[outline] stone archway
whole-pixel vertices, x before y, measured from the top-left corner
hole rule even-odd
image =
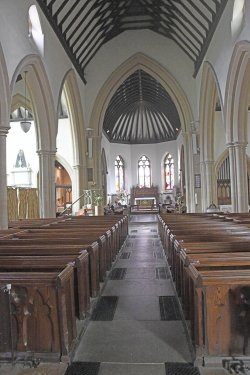
[[[250,100],[250,89],[249,85],[250,75],[250,43],[245,41],[236,44],[233,53],[230,64],[227,78],[225,104],[225,115],[226,127],[227,143],[229,151],[232,197],[232,210],[235,212],[248,212],[248,193],[247,170],[247,164],[246,147],[248,140],[247,131],[248,117],[248,108]]]
[[[4,56],[1,45],[0,46],[0,88],[1,86],[0,95],[0,209],[1,213],[0,218],[0,229],[4,229],[8,228],[8,221],[7,198],[6,173],[6,136],[8,132],[9,128],[10,99],[10,94],[7,68]]]
[[[200,101],[200,152],[201,174],[201,198],[202,210],[203,212],[213,203],[217,201],[216,195],[217,195],[216,183],[215,164],[214,145],[215,127],[214,129],[216,105],[218,101],[222,109],[222,101],[221,94],[215,72],[212,67],[208,62],[205,62],[203,68]]]
[[[156,61],[141,53],[137,53],[122,64],[114,71],[104,84],[98,94],[93,107],[90,120],[90,127],[94,130],[95,140],[94,148],[96,157],[94,161],[96,174],[95,179],[100,186],[101,180],[101,165],[100,150],[103,122],[104,116],[108,105],[113,95],[123,81],[127,78],[134,72],[139,69],[143,70],[159,81],[169,94],[177,109],[180,118],[182,131],[184,137],[185,157],[185,168],[187,172],[187,204],[189,213],[195,210],[194,196],[193,169],[192,143],[191,141],[190,124],[193,120],[192,112],[187,98],[182,88],[170,73]]]
[[[73,154],[73,163],[72,167],[74,172],[72,178],[72,198],[73,202],[77,200],[81,194],[82,190],[87,188],[87,174],[86,147],[84,125],[84,119],[83,117],[81,100],[78,86],[75,73],[72,69],[66,73],[66,74],[63,80],[59,94],[58,103],[58,108],[63,89],[66,98],[69,115],[69,119],[71,127],[72,132]],[[73,210],[74,212],[78,211],[80,207],[80,200],[75,203]]]
[[[33,114],[36,126],[37,142],[37,151],[39,158],[39,190],[40,212],[40,217],[51,217],[55,216],[55,204],[54,181],[54,164],[56,149],[56,119],[54,101],[46,72],[40,57],[36,55],[28,55],[20,62],[16,68],[12,78],[10,88],[12,94],[17,77],[17,76],[25,71],[27,72],[26,77],[27,85],[30,95]]]

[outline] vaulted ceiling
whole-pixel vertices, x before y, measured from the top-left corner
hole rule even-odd
[[[86,83],[85,75],[87,67],[100,49],[105,48],[108,42],[122,33],[131,30],[150,30],[175,42],[194,63],[194,77],[198,71],[213,35],[228,0],[37,0],[40,6],[83,81]],[[111,99],[104,118],[103,129],[110,142],[128,143],[133,144],[163,142],[177,139],[181,126],[179,116],[176,108],[170,96],[158,81],[142,70],[137,70],[123,82]]]
[[[179,116],[176,107],[168,93],[159,82],[147,73],[142,70],[137,70],[123,82],[113,96],[106,111],[104,119],[103,129],[110,142],[135,144],[146,143],[153,143],[164,142],[176,139],[181,127]]]
[[[37,0],[40,6],[84,82],[85,82],[85,70],[100,49],[105,48],[105,44],[123,32],[129,30],[150,30],[174,41],[194,63],[194,75],[196,75],[203,59],[226,4],[228,0]]]

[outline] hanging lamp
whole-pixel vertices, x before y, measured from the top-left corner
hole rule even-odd
[[[27,102],[26,89],[27,91],[26,82],[26,77],[27,71],[24,71],[24,97],[25,101],[24,116],[24,121],[23,119],[20,123],[22,130],[26,133],[30,130],[31,124],[31,123],[27,118]]]

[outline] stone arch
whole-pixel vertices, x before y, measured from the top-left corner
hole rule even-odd
[[[83,189],[87,189],[86,158],[86,145],[84,127],[84,120],[82,108],[81,99],[76,77],[75,73],[71,68],[65,75],[63,79],[59,93],[58,100],[58,107],[59,109],[60,98],[61,100],[62,91],[65,87],[65,93],[68,106],[69,116],[72,129],[73,155],[73,166],[74,172],[72,180],[72,193],[73,201],[75,201],[80,197],[80,193]],[[73,208],[73,212],[76,212],[80,207],[80,201],[77,201]]]
[[[186,168],[190,177],[187,184],[188,206],[189,211],[194,211],[193,172],[192,143],[191,145],[190,123],[193,121],[193,116],[191,108],[186,95],[184,91],[172,75],[161,65],[156,61],[142,53],[137,53],[131,57],[118,67],[108,78],[100,90],[96,98],[90,118],[90,126],[94,131],[96,138],[96,150],[95,154],[98,155],[94,162],[96,167],[95,170],[100,171],[100,157],[98,154],[98,149],[102,132],[103,121],[106,110],[113,95],[123,81],[138,69],[142,69],[156,79],[164,87],[171,97],[177,109],[180,119],[182,131],[183,131],[185,140],[186,156]],[[96,181],[100,181],[100,173],[96,177]]]
[[[56,160],[65,168],[71,179],[72,181],[73,175],[74,175],[72,166],[67,162],[67,159],[66,161],[64,157],[63,159],[63,156],[57,154],[55,160]]]
[[[222,97],[216,74],[211,64],[206,61],[203,66],[202,78],[201,85],[200,102],[199,106],[200,110],[200,151],[201,173],[201,195],[202,211],[206,211],[207,207],[211,206],[211,203],[216,201],[216,184],[215,171],[214,148],[214,131],[215,111],[217,99],[219,98],[221,109],[222,107]]]
[[[6,175],[6,135],[8,131],[9,127],[10,107],[10,94],[9,85],[8,72],[6,63],[2,48],[0,43],[0,88],[1,86],[0,95],[0,167],[0,209],[1,213],[0,218],[0,229],[4,229],[8,228],[7,198]]]
[[[230,168],[232,191],[232,208],[233,212],[248,212],[248,193],[247,168],[246,147],[248,139],[247,129],[248,119],[248,108],[250,100],[250,91],[249,87],[250,73],[250,43],[247,41],[241,41],[235,45],[230,63],[227,77],[225,103],[225,110],[224,114],[226,123],[226,134],[230,160]]]
[[[247,138],[247,113],[250,97],[249,81],[250,79],[250,43],[247,41],[236,43],[232,56],[227,77],[225,103],[225,112],[227,141],[227,143],[240,142],[246,142]]]
[[[6,64],[4,55],[2,50],[1,43],[0,45],[0,88],[1,86],[0,95],[0,128],[4,128],[7,130],[9,127],[10,103],[11,98],[10,93],[8,75],[7,65]]]
[[[27,97],[26,99],[26,101],[24,96],[18,93],[13,96],[11,102],[11,106],[10,111],[12,112],[18,108],[22,106],[25,107],[25,104],[27,109],[27,110],[31,112],[32,110],[32,106],[30,101]]]
[[[41,59],[38,55],[28,55],[22,59],[16,68],[11,81],[10,90],[12,94],[14,87],[18,75],[27,70],[27,84],[31,100],[32,110],[37,129],[37,150],[55,151],[56,147],[56,119],[54,102],[48,78]]]
[[[37,151],[39,158],[39,188],[40,210],[40,217],[51,217],[55,216],[55,202],[54,179],[54,164],[56,149],[56,116],[53,96],[47,75],[41,59],[38,55],[27,55],[18,64],[12,77],[10,88],[10,92],[13,93],[14,88],[18,75],[24,73],[22,72],[27,71],[26,80],[32,107],[32,111],[34,119],[37,136]]]
[[[182,130],[186,132],[188,130],[187,127],[192,121],[193,117],[191,109],[186,96],[183,90],[179,84],[169,72],[161,65],[156,61],[149,57],[141,53],[137,53],[122,64],[114,71],[104,84],[98,94],[92,111],[90,122],[91,127],[95,130],[95,134],[101,136],[103,120],[106,110],[111,98],[122,82],[138,69],[142,69],[156,79],[164,87],[171,97],[177,109],[180,118]]]
[[[208,160],[214,158],[213,146],[214,126],[214,112],[216,104],[217,97],[219,97],[221,108],[223,104],[221,92],[215,71],[210,63],[205,62],[203,66],[202,78],[200,98],[199,109],[200,107],[200,150],[201,160]]]
[[[85,137],[84,134],[84,121],[81,101],[79,89],[74,71],[71,68],[65,75],[63,79],[59,93],[58,100],[58,108],[59,106],[60,100],[62,93],[63,88],[65,87],[66,97],[68,105],[70,119],[72,126],[73,135],[74,155],[74,161],[75,165],[77,165],[84,162],[86,155],[86,142],[84,142]]]

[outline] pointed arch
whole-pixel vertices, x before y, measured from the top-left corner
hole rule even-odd
[[[12,77],[10,88],[11,93],[14,93],[14,88],[18,75],[26,71],[26,81],[32,107],[32,112],[34,120],[37,137],[37,151],[39,158],[39,187],[40,213],[41,217],[51,217],[55,216],[55,205],[54,168],[54,163],[56,151],[56,115],[54,102],[52,93],[47,74],[42,61],[38,55],[27,55],[18,64]]]
[[[16,93],[12,98],[11,103],[11,107],[10,112],[12,112],[19,108],[20,107],[25,107],[25,104],[27,109],[30,112],[32,112],[32,106],[30,100],[19,93]]]
[[[91,128],[95,129],[95,134],[100,136],[102,132],[102,126],[105,113],[108,105],[113,95],[125,79],[129,77],[131,74],[140,69],[145,71],[159,81],[171,97],[177,109],[180,118],[182,131],[187,131],[187,127],[193,119],[192,111],[186,95],[180,85],[168,71],[156,61],[142,53],[137,53],[122,64],[113,72],[104,84],[98,94],[93,107],[90,120]]]
[[[125,191],[125,179],[124,181],[125,173],[125,165],[123,157],[121,155],[117,155],[116,159],[115,160],[115,188],[116,192],[122,192],[124,189]]]
[[[248,189],[247,168],[246,147],[248,140],[248,110],[250,99],[250,90],[249,86],[250,76],[250,43],[247,41],[241,41],[235,45],[229,67],[226,86],[225,109],[227,143],[229,148],[232,192],[232,208],[233,212],[248,212]]]
[[[228,73],[226,86],[225,107],[226,132],[227,136],[227,143],[240,142],[246,142],[247,138],[247,115],[250,98],[250,90],[249,86],[250,76],[250,42],[246,41],[241,41],[235,45],[230,64]]]
[[[16,80],[18,75],[27,70],[27,84],[30,96],[33,114],[35,121],[37,132],[37,150],[56,151],[56,119],[54,102],[48,78],[41,59],[38,55],[29,55],[22,59],[16,68],[11,81],[10,90],[12,94],[13,92]]]
[[[143,70],[161,83],[161,84],[171,97],[177,109],[180,120],[182,130],[184,134],[185,160],[185,164],[188,178],[187,183],[187,202],[188,212],[192,212],[195,210],[193,172],[193,159],[191,138],[190,125],[193,121],[193,114],[187,97],[184,91],[180,85],[170,73],[160,64],[158,62],[142,53],[137,53],[128,59],[115,70],[108,78],[100,90],[95,100],[91,114],[90,121],[90,128],[94,129],[96,155],[94,161],[96,171],[100,171],[100,156],[98,153],[98,148],[102,134],[103,120],[109,103],[112,97],[122,82],[138,69]],[[96,181],[100,181],[100,175],[95,176]]]
[[[8,72],[6,63],[1,44],[0,45],[0,88],[1,86],[0,95],[0,128],[5,128],[6,132],[9,127],[10,104],[11,98],[8,76]]]
[[[223,104],[221,92],[215,72],[211,64],[206,61],[203,66],[199,108],[200,114],[200,151],[201,173],[201,197],[202,211],[206,211],[207,207],[211,204],[216,201],[217,192],[215,169],[215,154],[214,150],[215,140],[215,116],[216,106],[219,105],[221,109]]]
[[[164,169],[164,184],[163,186],[165,191],[168,190],[173,190],[174,184],[174,159],[172,155],[168,152],[167,152],[164,157],[163,163]]]
[[[209,62],[205,62],[203,66],[201,85],[200,101],[199,106],[200,110],[200,149],[201,161],[206,160],[214,160],[214,118],[217,101],[218,98],[221,108],[223,108],[223,104],[221,92],[216,74],[212,66]]]
[[[72,135],[72,141],[73,165],[74,173],[71,177],[72,181],[72,199],[76,202],[73,208],[73,212],[79,211],[81,202],[78,199],[81,194],[82,190],[87,188],[87,172],[86,163],[87,165],[86,156],[86,145],[84,127],[84,119],[80,94],[76,76],[74,71],[71,68],[65,75],[62,81],[58,96],[57,107],[57,113],[59,113],[60,104],[62,93],[64,92],[67,104],[67,107]],[[58,131],[58,120],[57,122],[57,133]]]
[[[60,102],[63,89],[65,88],[65,93],[69,111],[70,123],[72,124],[73,140],[74,164],[77,165],[82,164],[86,157],[86,145],[84,131],[84,119],[83,115],[81,99],[76,77],[75,73],[71,68],[65,75],[62,82],[58,97],[57,108],[59,109]]]
[[[0,107],[0,155],[1,159],[0,182],[0,197],[1,195],[0,204],[0,213],[1,211],[0,220],[0,229],[4,229],[8,228],[8,221],[7,198],[6,175],[6,135],[9,129],[10,105],[10,94],[8,72],[6,63],[1,44],[0,45]]]

